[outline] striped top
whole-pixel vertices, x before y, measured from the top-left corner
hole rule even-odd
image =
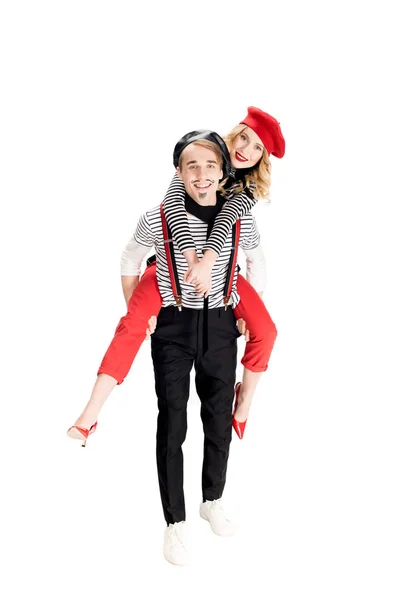
[[[151,247],[155,247],[157,259],[156,268],[159,289],[163,300],[163,307],[175,304],[170,279],[163,238],[160,205],[141,215],[133,237],[136,244],[131,245],[131,257],[142,260]],[[209,309],[225,306],[223,300],[223,294],[229,262],[232,242],[231,234],[229,235],[212,269],[212,287],[209,297]],[[186,260],[174,240],[173,245],[179,281],[181,285],[183,307],[198,309],[204,309],[204,297],[196,294],[193,285],[183,283],[183,278],[188,268]],[[246,254],[259,246],[260,237],[254,219],[251,215],[247,215],[241,219],[241,227],[239,245]],[[199,258],[201,258],[207,235],[207,223],[190,214],[186,213],[190,230]],[[231,300],[233,307],[239,302],[240,298],[236,290],[237,272],[236,268],[233,282]]]
[[[190,233],[187,215],[185,208],[185,187],[183,181],[175,174],[164,198],[164,208],[167,221],[174,237],[181,252],[195,248],[194,241]],[[247,190],[248,191],[235,195],[231,191],[227,196],[229,200],[218,215],[215,221],[211,234],[203,247],[203,251],[209,249],[214,250],[218,256],[222,249],[235,221],[248,213],[254,206],[257,201],[253,197],[251,192]],[[235,177],[236,172],[233,168],[230,175]]]

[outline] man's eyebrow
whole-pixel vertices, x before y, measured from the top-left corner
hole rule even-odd
[[[185,163],[188,165],[192,164],[196,164],[197,162],[196,160],[192,160]],[[217,164],[217,161],[215,160],[207,160],[206,162],[208,163]]]

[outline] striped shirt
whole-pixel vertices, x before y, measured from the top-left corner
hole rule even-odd
[[[170,279],[163,238],[162,224],[160,210],[160,205],[141,215],[133,237],[134,243],[130,247],[131,259],[142,260],[151,247],[155,247],[157,259],[156,268],[159,289],[163,300],[163,307],[175,304]],[[224,306],[223,295],[230,256],[232,243],[231,235],[229,235],[212,269],[212,287],[209,297],[209,305],[210,309]],[[183,283],[183,278],[188,268],[186,260],[174,240],[173,244],[178,275],[182,293],[182,303],[185,308],[204,309],[204,298],[196,294],[193,285]],[[251,214],[241,218],[241,225],[239,245],[246,254],[259,247],[260,236],[254,219]],[[207,236],[207,223],[186,212],[191,234],[200,260]],[[236,290],[237,272],[236,268],[233,282],[231,300],[234,308],[241,299]]]
[[[164,198],[164,208],[167,221],[171,229],[173,235],[181,252],[195,248],[194,241],[190,233],[185,205],[185,187],[183,182],[176,173]],[[202,250],[211,249],[219,255],[232,228],[236,220],[247,214],[254,206],[256,202],[251,193],[244,192],[234,195],[228,191],[228,199],[223,208],[216,218],[212,231],[208,239],[204,245]],[[232,170],[230,174],[235,175],[235,170]]]

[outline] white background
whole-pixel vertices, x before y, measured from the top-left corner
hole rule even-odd
[[[393,2],[149,2],[5,1],[0,10],[1,94],[1,200],[2,488],[2,598],[151,598],[386,599],[399,599],[399,366],[398,221],[395,217],[399,196],[398,35]],[[85,450],[64,434],[88,400],[99,364],[125,306],[120,284],[119,258],[141,212],[160,202],[173,174],[172,147],[186,131],[210,127],[224,135],[246,115],[248,105],[256,105],[279,119],[288,148],[283,160],[273,158],[271,204],[255,210],[268,262],[268,284],[264,300],[280,331],[268,370],[257,390],[243,442],[233,438],[224,501],[228,513],[240,526],[235,539],[217,538],[198,516],[202,446],[199,403],[194,393],[188,407],[189,428],[185,446],[185,483],[191,566],[175,568],[162,558],[163,521],[155,465],[156,404],[149,342],[145,343],[125,383],[114,391]]]

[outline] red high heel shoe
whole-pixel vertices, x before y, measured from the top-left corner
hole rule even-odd
[[[236,420],[233,416],[235,412],[237,407],[239,394],[241,386],[241,382],[238,382],[235,387],[235,392],[236,396],[232,417],[232,425],[239,438],[240,439],[244,438],[243,437],[247,421],[247,418],[244,422],[240,422]]]
[[[86,447],[88,436],[92,434],[96,431],[97,427],[97,421],[88,429],[79,427],[74,425],[68,429],[67,434],[70,438],[81,440],[83,441],[82,447]]]

